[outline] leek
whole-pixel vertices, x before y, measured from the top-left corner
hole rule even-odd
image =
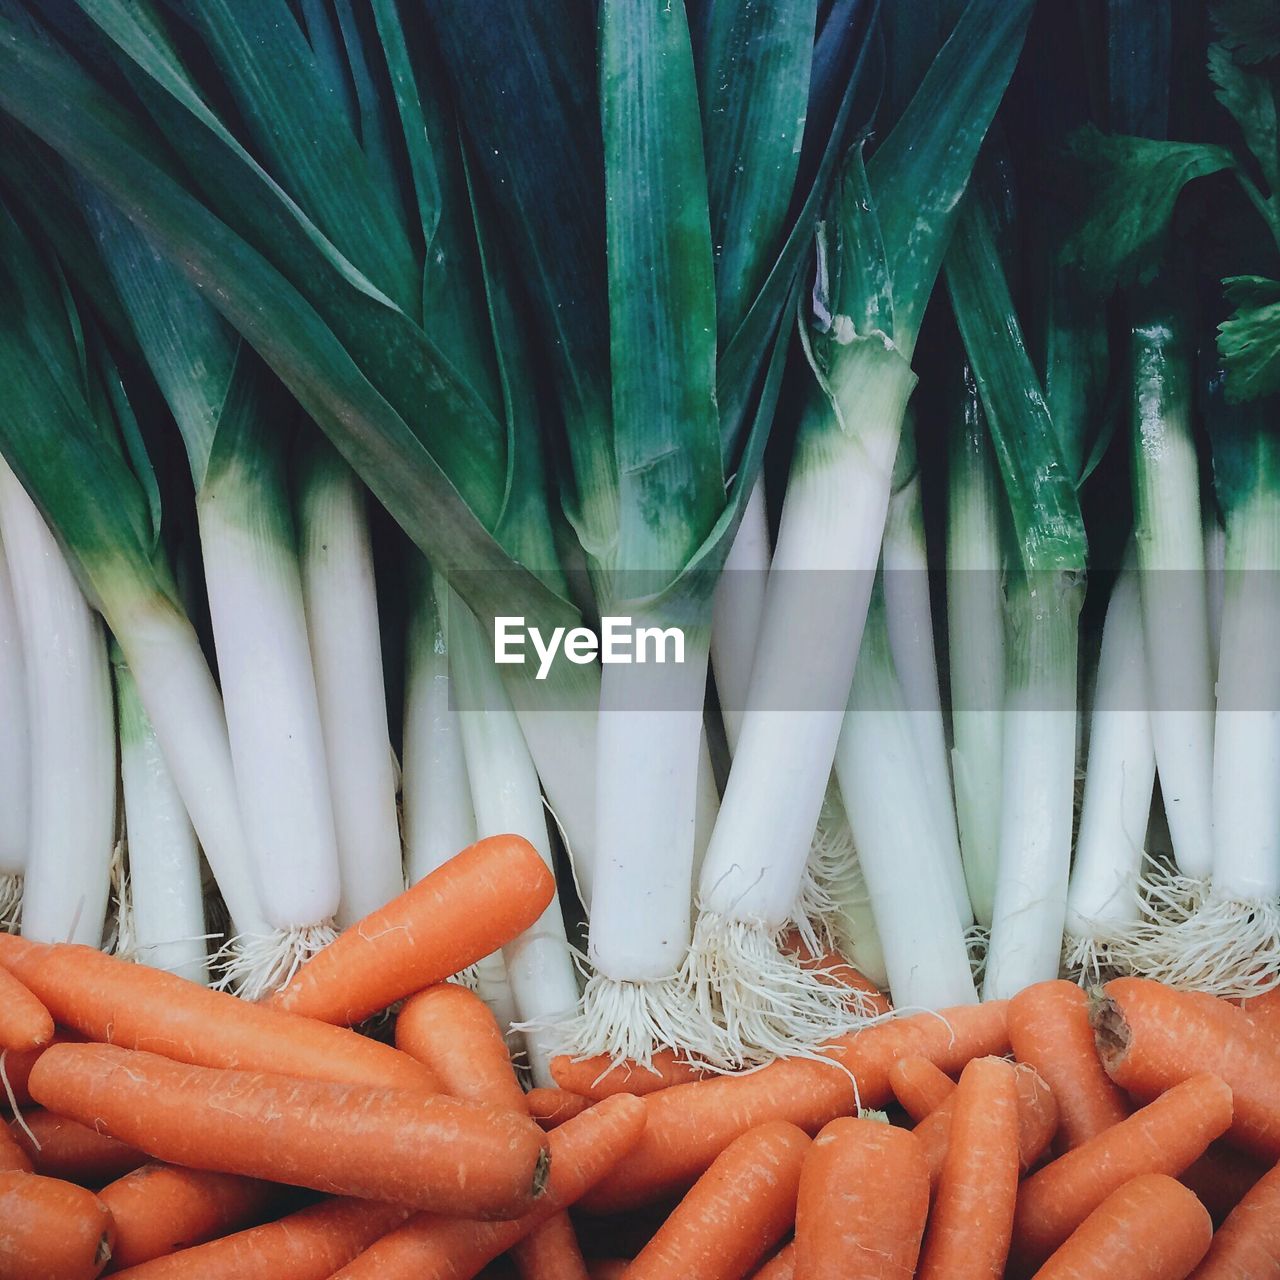
[[[132,677],[123,660],[113,660],[117,706],[127,871],[119,904],[125,944],[123,955],[201,983],[208,982],[207,939],[199,848],[194,831]]]
[[[116,770],[113,709],[105,636],[48,526],[10,468],[0,460],[0,534],[6,548],[24,657],[30,750],[29,844],[22,896],[22,935],[43,942],[101,943],[107,910],[115,829]]]
[[[30,800],[29,785],[29,738],[26,704],[25,674],[20,631],[12,589],[11,575],[0,537],[0,825],[0,930],[16,924],[21,901],[21,883],[27,860]]]
[[[389,736],[373,559],[363,486],[327,440],[308,442],[298,477],[298,521],[299,553],[307,623],[323,736],[341,882],[339,925],[350,924],[379,908],[403,890],[404,879],[396,798],[395,762]]]
[[[880,549],[902,419],[915,380],[909,365],[919,323],[954,222],[954,209],[1022,43],[1029,6],[970,2],[901,119],[877,149],[864,179],[857,155],[848,166],[826,281],[819,279],[821,305],[806,337],[820,377],[802,418],[782,511],[746,715],[700,884],[702,911],[694,946],[700,986],[719,993],[727,1014],[757,1042],[742,1045],[746,1062],[814,1045],[842,1022],[815,979],[798,1000],[796,970],[783,959],[774,942],[792,916],[836,747]],[[805,710],[797,709],[795,635],[820,637],[805,657]],[[785,793],[785,806],[770,798]]]

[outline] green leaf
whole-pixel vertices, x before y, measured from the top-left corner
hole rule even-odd
[[[651,570],[668,577],[678,573],[709,533],[725,501],[715,396],[716,352],[715,292],[705,170],[693,63],[683,0],[604,0],[601,25],[601,95],[605,164],[613,424],[620,510],[617,552],[607,558],[608,568]]]
[[[1107,294],[1119,285],[1151,279],[1165,254],[1178,198],[1189,182],[1236,167],[1234,158],[1226,148],[1208,144],[1172,142],[1102,133],[1090,124],[1072,137],[1064,162],[1062,191],[1075,194],[1076,205],[1082,205],[1064,248],[1064,262],[1082,268],[1086,284],[1094,294]]]
[[[1280,133],[1277,128],[1277,111],[1272,83],[1267,77],[1247,71],[1239,65],[1224,44],[1209,45],[1208,56],[1209,74],[1215,86],[1215,97],[1237,122],[1248,148],[1256,159],[1274,201],[1280,197]]]
[[[1226,393],[1228,401],[1235,403],[1252,400],[1280,390],[1280,282],[1256,276],[1238,276],[1223,281],[1228,302],[1236,308],[1233,314],[1219,325],[1218,348],[1226,370]]]
[[[1087,550],[1085,531],[1072,471],[1029,356],[1002,267],[1000,253],[983,205],[972,195],[966,199],[946,261],[946,277],[955,315],[987,418],[1012,516],[1022,568],[1030,575],[1045,570],[1077,572],[1084,568]]]
[[[794,189],[805,130],[818,0],[742,0],[711,5],[699,61],[702,126],[716,275],[718,329],[722,344],[736,332],[778,251]]]
[[[971,0],[899,120],[868,162],[869,185],[874,197],[889,261],[895,301],[895,341],[909,360],[927,302],[933,288],[977,154],[1006,88],[1021,49],[1034,0]]]
[[[1223,44],[1235,53],[1241,63],[1254,64],[1280,56],[1280,11],[1272,0],[1217,0],[1210,11],[1214,24],[1220,32]]]
[[[423,438],[429,433],[467,448],[484,416],[439,366],[425,381],[417,415],[419,436],[368,377],[314,305],[275,266],[183,187],[140,125],[92,84],[79,68],[10,23],[0,22],[0,103],[62,153],[146,230],[149,237],[254,345],[401,526],[443,566],[503,570],[468,575],[468,598],[483,618],[519,605],[528,615],[573,624],[577,613],[512,561],[493,538],[476,507],[493,484],[493,469],[484,463],[449,474]],[[411,359],[416,349],[399,342],[386,354],[390,361]],[[311,260],[316,268],[333,260],[315,254]],[[353,288],[349,293],[373,303],[369,293]]]

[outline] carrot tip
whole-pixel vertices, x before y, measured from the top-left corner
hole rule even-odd
[[[1132,1037],[1130,1027],[1119,1005],[1112,999],[1104,995],[1092,999],[1089,1014],[1090,1024],[1094,1030],[1097,1049],[1104,1066],[1109,1067],[1124,1057]]]
[[[536,1161],[532,1179],[533,1195],[535,1199],[541,1196],[547,1187],[550,1176],[551,1160],[551,1153],[549,1147],[544,1147]]]
[[[99,1239],[95,1257],[95,1263],[99,1268],[103,1268],[110,1262],[113,1255],[109,1230],[104,1230]]]

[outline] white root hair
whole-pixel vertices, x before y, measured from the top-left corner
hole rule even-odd
[[[735,920],[704,911],[700,915],[684,969],[702,1029],[696,1041],[700,1057],[713,1070],[728,1072],[759,1067],[782,1057],[824,1058],[819,1048],[826,1042],[866,1024],[848,988],[834,984],[821,970],[803,968],[798,956],[781,950],[777,933],[762,923]]]
[[[0,932],[16,932],[20,920],[23,895],[23,879],[21,875],[5,874],[0,876]]]
[[[220,976],[214,985],[221,989],[232,989],[247,1000],[257,1000],[287,985],[304,962],[338,936],[331,921],[318,924],[281,929],[266,935],[237,935],[225,944],[214,964]]]

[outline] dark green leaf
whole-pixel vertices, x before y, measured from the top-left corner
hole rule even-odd
[[[1089,125],[1073,136],[1065,159],[1062,189],[1084,205],[1064,248],[1064,261],[1082,268],[1089,289],[1102,295],[1123,284],[1151,278],[1163,258],[1169,240],[1176,202],[1188,182],[1235,167],[1235,160],[1227,149],[1209,144],[1169,142],[1128,136],[1106,135]]]
[[[1220,44],[1211,44],[1208,53],[1209,72],[1215,86],[1215,96],[1238,123],[1247,146],[1256,159],[1273,199],[1280,199],[1280,135],[1277,128],[1277,111],[1272,83],[1268,78],[1251,72],[1238,65],[1229,50]]]
[[[1220,32],[1222,41],[1244,64],[1255,64],[1280,56],[1280,8],[1271,0],[1217,0],[1211,11],[1214,24]]]
[[[1236,403],[1255,399],[1280,390],[1280,282],[1256,276],[1241,276],[1227,279],[1224,283],[1227,299],[1236,308],[1233,314],[1219,326],[1218,348],[1226,370],[1226,392],[1228,400]]]

